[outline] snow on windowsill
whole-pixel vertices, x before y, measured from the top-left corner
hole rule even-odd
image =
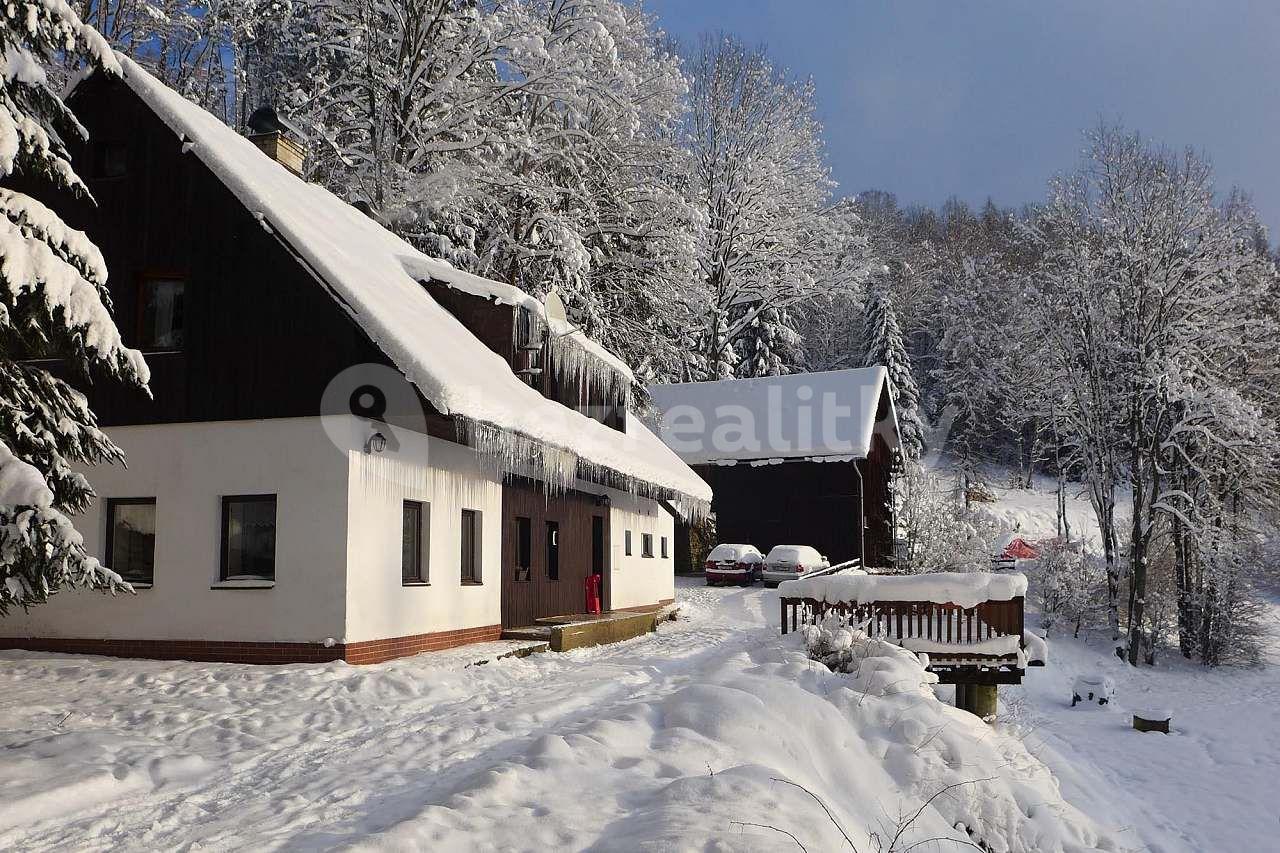
[[[271,589],[275,587],[275,581],[271,580],[250,578],[244,578],[242,579],[230,579],[217,582],[210,586],[210,590],[231,589]]]

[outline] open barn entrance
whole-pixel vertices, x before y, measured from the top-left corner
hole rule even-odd
[[[530,481],[514,478],[504,484],[502,517],[503,533],[501,595],[501,617],[503,629],[530,626],[540,618],[582,613],[585,608],[585,580],[592,573],[602,574],[602,605],[608,607],[607,523],[609,510],[596,496],[575,491],[551,496]]]

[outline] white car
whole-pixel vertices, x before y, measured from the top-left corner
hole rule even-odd
[[[829,561],[813,547],[805,545],[779,545],[772,548],[764,561],[762,578],[766,586],[777,586],[781,581],[800,578],[814,571],[829,568]]]
[[[714,547],[707,557],[704,565],[707,585],[714,585],[720,583],[729,583],[751,585],[759,578],[764,557],[753,545],[721,543]]]

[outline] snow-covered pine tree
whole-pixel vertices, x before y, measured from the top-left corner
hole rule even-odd
[[[903,449],[908,458],[917,459],[923,453],[925,442],[924,424],[921,417],[919,389],[912,372],[911,362],[887,287],[881,283],[870,289],[866,305],[866,314],[862,340],[865,347],[862,362],[865,366],[883,365],[887,370],[893,391]]]
[[[787,312],[772,305],[748,308],[754,315],[741,333],[738,348],[741,353],[737,372],[740,377],[752,377],[775,376],[787,373],[797,363],[800,338],[788,322]]]
[[[118,589],[123,581],[88,555],[66,513],[80,512],[94,496],[90,486],[71,464],[121,460],[121,451],[99,430],[83,395],[27,359],[57,356],[83,372],[93,371],[144,386],[150,378],[141,354],[124,346],[109,312],[103,256],[82,232],[68,228],[51,210],[35,199],[8,188],[0,192],[0,446],[0,612],[45,601],[51,593],[70,586]],[[69,191],[88,193],[71,166],[63,140],[83,131],[50,87],[44,67],[66,55],[118,74],[120,69],[107,43],[61,0],[14,0],[0,16],[0,38],[7,59],[0,69],[0,177],[16,173]]]

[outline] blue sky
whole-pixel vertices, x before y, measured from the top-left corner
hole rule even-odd
[[[644,0],[668,32],[691,45],[703,31],[725,30],[752,44],[766,42],[776,61],[796,74],[814,76],[832,170],[844,194],[874,187],[894,191],[903,203],[939,204],[952,194],[978,205],[989,195],[1003,207],[1042,199],[1047,177],[1078,164],[1084,130],[1106,117],[1170,146],[1200,148],[1214,162],[1221,190],[1237,183],[1251,193],[1275,244],[1280,241],[1280,0],[1117,0],[1087,3],[1082,0],[837,2],[828,0]]]

